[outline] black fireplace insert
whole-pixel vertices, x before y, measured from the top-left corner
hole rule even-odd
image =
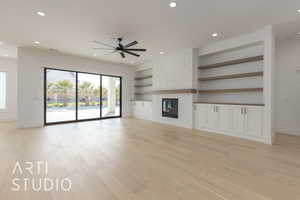
[[[169,98],[163,98],[162,101],[162,116],[165,117],[174,118],[178,118],[178,99],[172,98],[173,99]]]

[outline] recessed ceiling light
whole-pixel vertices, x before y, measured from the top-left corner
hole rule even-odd
[[[297,13],[300,13],[300,9],[296,10],[299,12]]]
[[[93,56],[97,56],[97,54],[95,53],[93,53]]]
[[[165,53],[162,51],[161,50],[160,55],[163,55]]]
[[[45,17],[43,16],[47,15],[43,12],[39,11],[38,10],[37,15]]]
[[[169,4],[170,7],[173,8],[177,6],[177,3],[175,1],[171,1]]]
[[[213,32],[212,37],[218,37],[218,33],[214,33]]]
[[[4,42],[0,41],[0,45],[4,44],[2,43]]]
[[[4,54],[5,57],[8,57],[8,54]]]
[[[38,41],[34,41],[34,45],[35,43],[37,45],[41,43]]]

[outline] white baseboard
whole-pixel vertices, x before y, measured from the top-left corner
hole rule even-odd
[[[276,129],[276,133],[280,133],[284,134],[293,135],[300,136],[300,128],[284,127],[277,127]]]

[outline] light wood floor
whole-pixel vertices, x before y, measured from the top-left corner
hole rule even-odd
[[[16,129],[13,123],[0,124],[0,200],[119,200],[237,200],[300,200],[300,137],[284,135],[279,135],[274,146],[270,146],[240,139],[169,126],[136,119],[113,119],[108,120],[50,126],[44,128],[30,129]],[[41,192],[25,191],[15,192],[11,191],[13,177],[12,172],[15,162],[34,161],[38,160],[47,161],[49,165],[49,178],[67,177],[72,180],[72,188],[70,192]]]

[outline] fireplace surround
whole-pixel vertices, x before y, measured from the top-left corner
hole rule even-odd
[[[178,99],[176,98],[163,98],[162,101],[162,116],[165,117],[174,118],[178,118]]]

